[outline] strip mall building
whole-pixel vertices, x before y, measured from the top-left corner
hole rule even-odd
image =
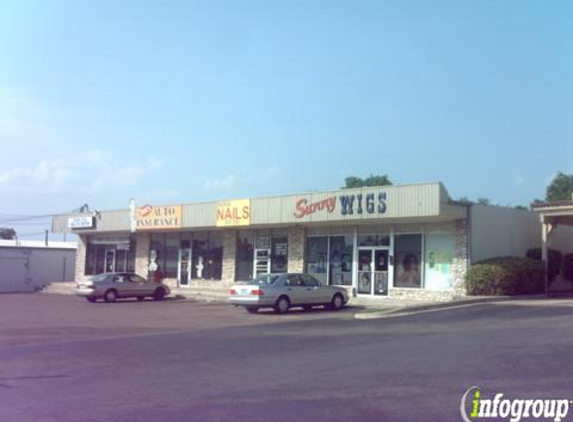
[[[172,287],[220,286],[225,289],[236,280],[247,280],[258,274],[272,272],[308,272],[324,283],[346,286],[352,295],[371,298],[393,297],[420,300],[451,300],[465,294],[465,273],[471,263],[494,256],[524,256],[527,248],[540,247],[540,231],[538,218],[534,212],[494,206],[467,206],[452,201],[443,185],[437,182],[412,185],[376,187],[273,197],[178,205],[146,205],[122,210],[54,216],[52,231],[56,233],[73,233],[78,235],[76,279],[107,271],[134,271],[150,279],[159,270]]]

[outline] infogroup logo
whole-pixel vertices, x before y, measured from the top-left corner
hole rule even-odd
[[[505,399],[503,393],[494,393],[491,399],[482,397],[482,389],[474,385],[463,394],[460,405],[460,410],[462,418],[464,422],[473,422],[483,419],[498,419],[513,422],[519,422],[523,420],[545,420],[559,422],[566,418],[573,401],[566,399]]]

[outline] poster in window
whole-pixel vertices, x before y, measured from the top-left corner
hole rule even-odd
[[[449,290],[453,288],[453,282],[452,267],[454,252],[454,240],[452,235],[448,234],[434,234],[426,236],[426,244],[425,248],[426,262],[425,266],[426,282],[426,288],[430,290]]]
[[[422,285],[421,269],[422,261],[422,236],[419,234],[409,234],[405,235],[398,235],[395,237],[394,260],[395,269],[394,278],[394,286],[402,288],[420,288]]]

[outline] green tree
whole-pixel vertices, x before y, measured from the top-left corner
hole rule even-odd
[[[453,201],[462,205],[469,206],[474,205],[475,203],[475,202],[466,197],[462,197],[455,201]]]
[[[392,185],[392,183],[387,175],[372,175],[372,174],[368,177],[363,179],[359,177],[353,176],[349,176],[345,178],[345,185],[343,189],[364,187],[383,186]]]
[[[477,199],[477,203],[481,205],[490,205],[490,200],[487,198],[481,197]]]
[[[546,193],[546,201],[556,201],[571,200],[573,193],[573,174],[569,175],[565,174],[561,172],[559,172],[553,179],[547,188]]]
[[[11,240],[16,238],[16,232],[13,228],[1,227],[0,230],[0,239],[7,240]]]

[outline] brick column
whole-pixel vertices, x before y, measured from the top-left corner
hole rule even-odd
[[[306,233],[304,227],[296,226],[289,229],[288,242],[288,272],[304,272],[304,266],[306,250]]]
[[[75,265],[75,280],[80,281],[86,278],[85,272],[86,266],[87,245],[88,239],[88,235],[78,235],[77,241],[77,245]]]
[[[237,232],[233,230],[224,232],[223,237],[223,251],[222,274],[222,281],[227,284],[233,284],[235,280],[235,272],[237,237]]]
[[[455,296],[464,296],[467,294],[466,289],[466,280],[465,280],[469,262],[468,239],[468,220],[465,219],[456,221],[456,231],[454,237],[454,248],[455,248],[452,267],[452,273],[454,281],[454,285],[453,287]]]
[[[135,272],[142,277],[147,278],[148,274],[149,257],[150,241],[150,234],[146,233],[140,233],[135,235],[136,242],[135,265]]]

